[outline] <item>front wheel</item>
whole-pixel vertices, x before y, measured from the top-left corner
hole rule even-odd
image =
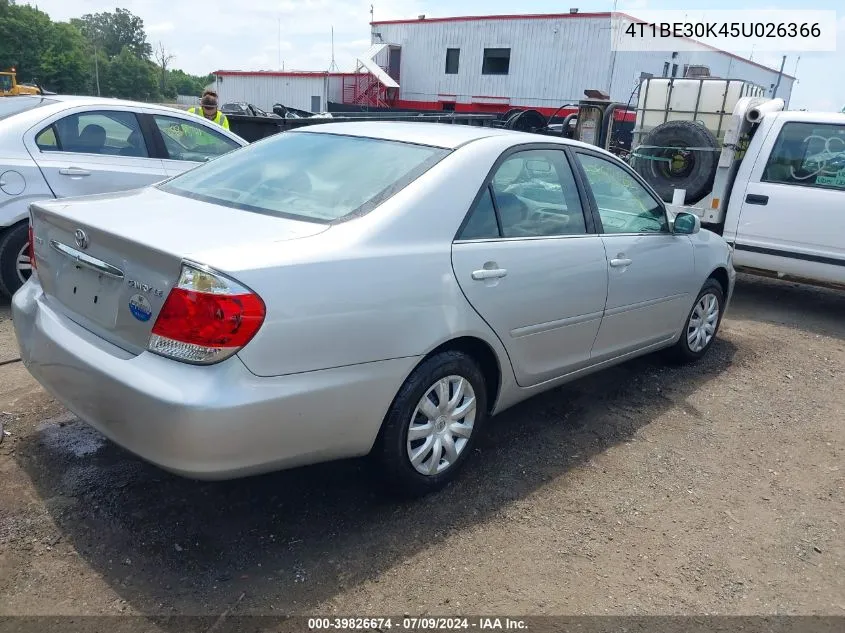
[[[0,292],[10,297],[25,283],[32,273],[32,267],[29,255],[28,240],[28,232],[29,224],[26,222],[10,227],[0,240]]]
[[[487,398],[484,378],[477,364],[468,356],[460,352],[449,351],[437,354],[420,365],[405,382],[399,391],[386,417],[374,454],[386,483],[393,491],[406,496],[419,496],[440,489],[453,479],[471,452],[486,416]]]
[[[685,323],[684,329],[679,340],[672,351],[675,359],[681,362],[690,362],[695,361],[703,357],[712,345],[718,331],[724,309],[724,293],[719,283],[712,279],[708,279],[699,293]]]

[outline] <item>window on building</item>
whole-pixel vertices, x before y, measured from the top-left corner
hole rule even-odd
[[[662,76],[665,78],[669,76],[669,72],[670,64],[669,62],[664,62],[663,71]]]
[[[458,74],[459,70],[459,66],[460,48],[447,48],[446,56],[445,73],[448,74]]]
[[[484,53],[482,70],[482,74],[491,75],[507,75],[509,71],[510,51],[512,50],[508,48],[485,48]]]

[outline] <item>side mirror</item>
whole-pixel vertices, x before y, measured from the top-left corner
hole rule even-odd
[[[701,228],[701,222],[699,217],[695,214],[684,212],[676,213],[673,223],[673,233],[680,235],[692,235],[698,233]]]

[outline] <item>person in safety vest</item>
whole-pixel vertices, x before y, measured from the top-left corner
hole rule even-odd
[[[210,121],[215,123],[228,130],[230,129],[228,119],[223,113],[218,110],[218,97],[217,93],[211,90],[206,90],[201,97],[200,107],[190,107],[189,113],[201,116]]]

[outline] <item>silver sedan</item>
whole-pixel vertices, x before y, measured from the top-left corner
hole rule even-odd
[[[518,132],[440,124],[363,122],[313,126],[271,137],[144,190],[32,205],[33,249],[37,272],[13,298],[14,323],[26,367],[68,408],[117,443],[165,469],[196,478],[221,479],[352,456],[372,455],[393,487],[413,495],[437,489],[453,478],[470,455],[487,418],[533,395],[639,355],[664,349],[682,361],[695,361],[710,349],[735,285],[730,249],[720,236],[700,228],[698,217],[681,213],[671,219],[659,198],[627,165],[593,146]]]
[[[27,250],[29,204],[41,200],[117,191],[147,186],[180,173],[210,159],[246,145],[243,139],[199,117],[170,107],[105,98],[53,95],[48,97],[18,96],[0,99],[0,292],[11,296],[32,273]]]

